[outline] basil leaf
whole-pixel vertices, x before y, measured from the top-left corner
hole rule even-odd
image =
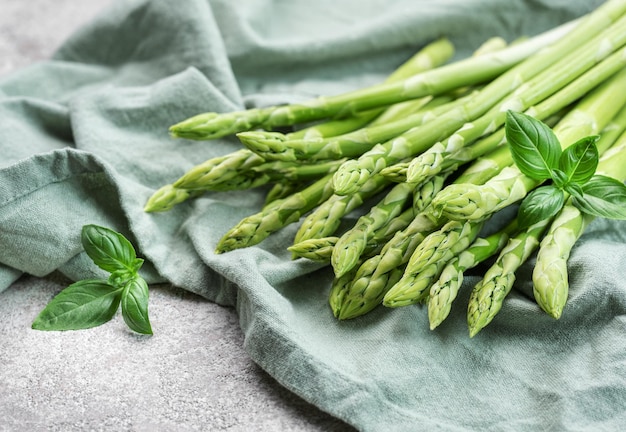
[[[136,276],[128,281],[124,287],[122,297],[121,303],[123,319],[130,328],[137,333],[146,334],[152,334],[151,326],[148,315],[148,305],[149,293],[148,286],[143,278]]]
[[[552,185],[540,187],[530,192],[522,202],[518,211],[518,223],[520,228],[527,228],[543,220],[554,216],[563,207],[565,200],[565,195],[562,190]]]
[[[583,194],[582,198],[574,197],[573,201],[574,205],[582,211],[591,215],[611,219],[626,220],[626,185],[618,180],[613,178],[601,175],[595,175],[586,183],[582,185]]]
[[[508,110],[505,125],[506,136],[514,162],[523,174],[533,179],[544,180],[552,177],[552,170],[558,167],[558,163],[562,150],[558,139],[552,130],[544,123],[525,114]]]
[[[569,182],[577,183],[581,184],[587,182],[594,174],[597,168],[599,159],[599,155],[596,143],[600,136],[590,136],[584,138],[569,146],[563,151],[559,160],[559,168],[564,172],[567,177]]]
[[[143,262],[141,259],[137,259],[135,250],[131,243],[121,234],[107,228],[95,225],[86,225],[82,227],[81,237],[81,241],[86,252],[96,265],[104,270],[112,273],[121,270],[126,270],[136,273]]]
[[[33,322],[32,328],[38,330],[75,330],[95,327],[111,320],[119,307],[122,290],[114,287],[102,280],[82,280],[69,286],[56,295],[40,313]]]
[[[569,182],[568,176],[561,170],[559,169],[554,169],[552,172],[552,178],[553,182],[558,188],[563,189]]]
[[[567,185],[566,183],[564,190],[572,196],[572,197],[577,198],[582,198],[583,194],[583,190],[581,185],[577,183],[568,183]]]

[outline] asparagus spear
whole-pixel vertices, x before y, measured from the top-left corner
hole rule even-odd
[[[515,272],[524,263],[539,244],[539,239],[551,221],[550,219],[545,219],[512,236],[500,253],[496,261],[485,273],[484,278],[475,285],[470,295],[467,313],[467,319],[470,337],[474,337],[480,330],[490,323],[501,309],[504,299],[510,291],[515,280]]]
[[[170,127],[170,133],[176,137],[195,139],[211,139],[256,128],[271,129],[278,126],[291,125],[325,118],[349,116],[355,113],[377,107],[387,106],[399,102],[429,96],[442,94],[460,87],[469,86],[491,80],[529,56],[569,33],[573,25],[569,24],[549,31],[526,41],[490,54],[466,59],[415,75],[399,82],[385,83],[334,96],[317,98],[306,103],[253,109],[228,113],[204,113],[190,118]]]
[[[449,96],[445,95],[436,98],[426,104],[424,108],[410,115],[392,119],[385,123],[359,129],[339,136],[302,139],[287,139],[285,135],[278,132],[258,131],[250,131],[238,133],[237,136],[247,148],[266,160],[278,160],[287,161],[335,159],[358,156],[369,150],[377,143],[386,141],[448,111],[451,107],[459,105],[464,99],[454,100]]]
[[[434,120],[412,130],[382,145],[376,146],[355,160],[349,160],[339,168],[333,178],[334,189],[337,194],[347,194],[357,189],[371,175],[378,173],[387,166],[405,158],[414,157],[423,152],[438,142],[449,137],[460,128],[475,139],[490,128],[493,123],[504,122],[503,106],[513,109],[525,99],[532,101],[541,96],[545,98],[581,73],[599,58],[607,55],[606,46],[621,45],[626,37],[621,29],[626,25],[626,16],[606,30],[589,28],[589,21],[585,20],[562,40],[558,41],[500,76],[488,84],[473,98],[461,107],[452,110]],[[570,53],[579,49],[579,45],[573,45],[574,40],[581,42],[590,40],[583,45],[586,55],[582,59]],[[534,86],[522,85],[538,75],[544,77]],[[508,94],[512,94],[513,99],[503,100]],[[502,100],[504,105],[495,105]],[[612,42],[606,43],[605,37]],[[515,88],[520,90],[514,93]]]
[[[442,224],[430,218],[428,212],[423,212],[415,217],[405,229],[397,232],[383,247],[380,253],[364,261],[358,268],[352,282],[348,287],[348,291],[344,295],[344,303],[341,305],[339,319],[350,319],[364,314],[381,304],[382,299],[387,290],[401,277],[404,266],[408,261],[410,254],[424,238],[428,234]]]
[[[367,214],[361,216],[352,228],[339,237],[331,256],[331,262],[336,276],[341,277],[355,266],[360,259],[363,252],[372,238],[375,231],[386,225],[389,221],[402,212],[410,198],[413,191],[413,186],[404,182],[393,187],[379,203],[374,206]]]
[[[367,199],[382,191],[390,183],[387,179],[381,176],[374,176],[358,191],[352,194],[343,196],[334,194],[331,196],[303,220],[295,236],[294,243],[302,242],[307,239],[325,237],[334,233],[339,226],[343,217],[351,211],[358,207]]]
[[[446,319],[450,312],[453,301],[455,300],[463,282],[465,272],[488,259],[501,250],[508,240],[510,234],[516,225],[515,221],[505,228],[486,237],[478,238],[465,250],[448,262],[441,272],[440,276],[430,288],[428,299],[428,314],[430,329],[433,330],[437,327]]]
[[[482,226],[482,222],[468,222],[450,221],[441,228],[425,237],[412,254],[401,278],[388,290],[383,299],[383,304],[388,307],[400,307],[424,301],[432,284],[439,276],[445,265],[469,246],[475,239]]]
[[[556,319],[560,318],[566,303],[569,289],[568,282],[567,262],[573,247],[588,225],[595,218],[582,212],[572,204],[570,199],[556,217],[541,242],[532,276],[534,296],[539,306],[547,313]],[[603,154],[598,166],[597,173],[606,175],[622,181],[626,180],[626,174],[623,168],[626,163],[626,133],[617,139],[617,143]],[[611,142],[615,140],[615,134],[623,132],[626,127],[626,107],[619,114],[614,128],[609,128],[606,134],[601,135],[603,140]]]
[[[327,237],[315,238],[305,240],[288,247],[288,250],[292,252],[295,257],[299,257],[322,263],[330,263],[331,255],[334,247],[338,240],[338,237],[332,236]]]
[[[301,191],[284,199],[277,201],[265,207],[261,211],[242,220],[222,237],[216,248],[216,253],[221,253],[258,244],[272,233],[291,223],[298,221],[301,216],[329,198],[332,194],[332,189],[329,185],[331,173]]]

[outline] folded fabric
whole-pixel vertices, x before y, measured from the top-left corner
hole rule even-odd
[[[521,269],[517,287],[492,325],[479,338],[468,339],[462,300],[437,332],[430,332],[423,308],[379,309],[357,320],[337,322],[326,303],[332,275],[329,269],[307,260],[292,260],[287,249],[298,226],[290,225],[256,246],[219,255],[213,252],[220,237],[240,219],[259,210],[265,196],[258,190],[206,194],[164,213],[148,214],[142,208],[152,193],[202,161],[241,148],[232,136],[212,141],[173,140],[168,133],[168,126],[198,113],[299,101],[323,94],[333,94],[377,83],[423,45],[444,34],[456,45],[458,58],[466,56],[488,38],[499,34],[508,40],[536,34],[595,9],[602,1],[495,0],[299,1],[219,0],[122,0],[72,37],[50,59],[0,80],[0,290],[6,289],[23,273],[44,276],[56,270],[75,280],[99,274],[82,250],[79,237],[82,224],[95,223],[123,232],[137,247],[139,255],[146,258],[145,275],[150,283],[166,281],[218,303],[237,307],[249,355],[285,386],[313,404],[362,430],[617,430],[626,420],[626,347],[624,314],[626,306],[624,223],[596,219],[586,231],[571,258],[571,297],[567,312],[558,322],[541,313],[529,295],[531,261]],[[471,286],[478,278],[470,275],[464,285]]]

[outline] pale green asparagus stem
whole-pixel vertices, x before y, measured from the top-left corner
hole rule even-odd
[[[452,259],[468,247],[475,239],[482,226],[482,222],[468,222],[450,221],[441,228],[425,237],[412,254],[401,279],[389,289],[383,299],[383,304],[388,307],[400,307],[418,303],[425,300],[434,281],[439,277],[444,266]]]
[[[455,95],[449,94],[439,96],[435,98],[428,97],[409,101],[393,105],[384,110],[368,127],[340,135],[334,134],[331,138],[317,134],[307,138],[297,140],[293,138],[293,134],[283,134],[276,132],[258,131],[242,132],[237,135],[245,146],[265,159],[290,161],[301,160],[319,160],[343,157],[352,157],[360,155],[377,143],[386,141],[441,114],[472,96],[466,96],[467,90],[458,90]],[[506,46],[506,42],[501,38],[491,38],[480,47],[474,55],[482,55],[502,49]],[[431,56],[424,56],[431,65]],[[442,48],[436,48],[438,53]]]
[[[332,194],[332,190],[329,186],[329,174],[301,191],[267,206],[258,213],[245,218],[223,236],[216,248],[216,253],[221,253],[258,244],[272,233],[291,223],[298,221],[301,216],[329,198]]]
[[[455,220],[481,219],[518,201],[525,197],[528,192],[538,186],[539,182],[523,175],[518,168],[513,166],[502,170],[499,174],[483,185],[455,183],[443,189],[433,200],[432,207],[436,215]],[[615,75],[591,92],[557,124],[554,131],[564,148],[584,137],[597,134],[606,126],[626,102],[626,68]]]
[[[467,313],[467,319],[470,337],[474,337],[480,330],[490,323],[501,309],[504,299],[510,291],[515,280],[515,273],[537,247],[541,236],[551,221],[550,219],[546,219],[512,236],[500,253],[494,264],[487,270],[482,280],[475,285],[470,295]]]
[[[355,160],[348,160],[332,177],[336,194],[348,194],[365,182],[369,176],[379,172],[387,166],[405,158],[414,157],[438,142],[448,137],[465,124],[473,121],[486,113],[497,103],[517,88],[526,88],[523,84],[545,70],[551,67],[556,77],[563,71],[552,66],[573,51],[577,50],[591,38],[596,43],[595,35],[604,31],[607,23],[606,9],[600,8],[585,19],[564,38],[554,43],[498,77],[484,87],[475,97],[458,109],[453,110],[382,145],[376,146]],[[616,24],[609,27],[608,34],[617,37],[623,36],[623,32],[614,34],[614,28],[624,28]],[[491,118],[485,118],[483,122],[490,123]],[[620,5],[611,4],[622,11]],[[613,18],[607,20],[612,23]]]
[[[442,94],[457,88],[486,82],[493,79],[536,52],[567,34],[571,34],[572,25],[565,25],[523,42],[491,54],[465,59],[418,74],[399,82],[386,83],[334,96],[317,98],[306,103],[253,109],[222,114],[214,113],[199,114],[170,127],[170,132],[173,136],[192,139],[210,139],[258,128],[271,129],[276,127],[333,117],[345,117],[361,111],[422,97]],[[605,27],[613,17],[603,12],[606,8],[594,14],[603,16],[602,23]],[[587,38],[593,31],[593,26],[586,25]],[[574,43],[580,44],[580,40],[574,37]]]
[[[340,277],[353,268],[359,261],[363,252],[367,246],[376,231],[389,223],[389,221],[401,213],[405,208],[410,199],[413,192],[413,186],[406,183],[402,183],[393,187],[380,202],[373,206],[367,214],[363,215],[358,219],[353,228],[344,233],[338,240],[332,253],[331,262],[336,276]]]
[[[533,272],[533,293],[538,305],[547,313],[556,319],[560,318],[566,304],[569,290],[569,285],[567,263],[573,247],[588,225],[595,218],[582,212],[572,204],[569,200],[554,220],[541,242]],[[626,127],[626,107],[617,116],[616,121],[606,128],[601,139],[611,142],[616,141],[615,145],[604,152],[598,166],[597,173],[606,175],[622,181],[626,180],[626,173],[623,168],[626,164],[626,134],[621,135],[617,140],[615,134],[623,132]]]
[[[367,199],[380,192],[389,185],[389,181],[381,176],[373,176],[359,191],[349,195],[342,196],[334,194],[330,197],[303,220],[294,238],[294,243],[298,243],[308,239],[331,236],[338,228],[344,216],[361,205]]]
[[[478,238],[465,250],[451,260],[443,269],[439,278],[430,288],[428,299],[428,314],[430,329],[433,330],[437,327],[446,319],[450,312],[452,304],[456,298],[463,282],[465,272],[490,258],[501,250],[508,240],[510,234],[517,224],[512,222],[505,228],[486,237]]]

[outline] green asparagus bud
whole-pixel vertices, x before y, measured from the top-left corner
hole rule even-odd
[[[331,255],[339,237],[332,237],[316,238],[305,240],[288,247],[288,250],[292,252],[295,257],[299,257],[322,263],[330,263]]]
[[[465,272],[483,262],[501,250],[509,239],[510,232],[515,228],[516,224],[513,223],[504,229],[488,236],[476,239],[469,247],[451,260],[443,269],[439,278],[430,288],[428,300],[428,313],[430,329],[433,330],[437,327],[446,319],[450,312],[452,304],[456,298],[463,282]]]
[[[198,195],[198,192],[190,191],[177,188],[172,185],[165,185],[156,191],[149,199],[144,207],[144,211],[149,212],[162,212],[171,210],[176,205],[194,196]]]
[[[341,196],[337,195],[332,195],[313,212],[305,218],[296,234],[294,244],[308,239],[325,237],[333,234],[339,226],[343,217],[350,212],[361,205],[365,199],[373,196],[384,189],[389,183],[383,176],[374,176],[363,187],[363,188],[354,194]]]
[[[379,230],[386,225],[395,217],[401,213],[411,195],[413,189],[411,185],[405,183],[401,183],[392,188],[383,199],[366,214],[360,217],[355,224],[353,228],[344,233],[338,240],[335,248],[332,253],[331,262],[336,275],[340,277],[354,267],[360,260],[363,253],[373,237],[375,232]]]
[[[474,241],[482,225],[481,223],[450,221],[439,230],[432,233],[425,237],[415,250],[410,259],[401,278],[384,296],[383,304],[388,307],[398,307],[410,305],[423,301],[428,294],[430,288],[435,279],[438,278],[445,264],[464,250]]]
[[[329,198],[332,194],[332,189],[328,186],[331,174],[321,179],[299,192],[264,208],[258,213],[245,218],[223,236],[216,248],[216,253],[221,253],[258,244],[272,233],[286,226],[299,220],[301,216]]]
[[[442,190],[433,200],[432,205],[435,215],[442,216],[454,220],[480,220],[524,198],[528,192],[537,186],[538,182],[523,175],[517,167],[507,167],[484,185],[466,184],[452,184]]]
[[[567,261],[573,246],[593,217],[582,213],[572,205],[565,205],[557,216],[541,243],[533,273],[533,293],[538,304],[543,310],[556,319],[560,318],[568,296],[568,282]]]
[[[501,309],[504,299],[509,293],[515,280],[515,273],[537,247],[539,243],[539,239],[552,219],[545,219],[512,237],[500,253],[494,264],[486,272],[482,280],[473,288],[469,298],[467,317],[470,337],[474,337],[480,330],[489,324]]]

